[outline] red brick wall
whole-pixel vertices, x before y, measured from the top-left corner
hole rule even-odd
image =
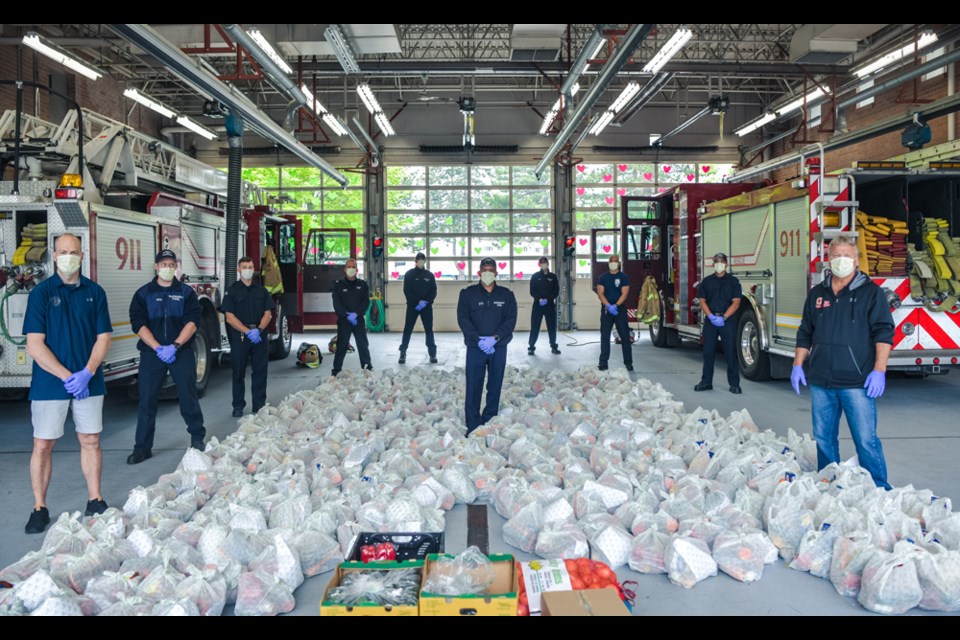
[[[122,95],[126,85],[107,76],[102,77],[95,82],[68,70],[27,48],[14,45],[0,45],[0,79],[32,81],[45,85],[49,82],[50,72],[65,73],[68,79],[68,89],[65,93],[78,102],[82,107],[131,126],[143,133],[160,139],[160,129],[164,124],[162,116],[130,101]],[[39,111],[35,112],[36,91],[32,88],[25,88],[23,104],[24,112],[31,114],[37,113],[42,119],[49,119],[50,93],[39,91]],[[0,85],[0,111],[17,108],[15,88],[9,85]]]
[[[926,81],[908,82],[876,96],[873,104],[863,108],[850,107],[846,110],[847,128],[853,132],[869,125],[898,115],[909,114],[919,106],[914,100],[929,102],[947,97],[947,74]],[[901,134],[899,130],[826,153],[825,158],[827,172],[847,167],[857,160],[883,160],[907,152],[900,139]],[[927,147],[947,142],[947,115],[927,122],[931,128],[932,139]],[[777,157],[804,145],[792,145],[789,138],[773,145],[770,157]],[[778,182],[788,180],[798,174],[798,165],[792,165],[774,172],[774,179]],[[807,130],[807,139],[817,141],[827,141],[832,134],[828,132],[819,133],[815,128]],[[823,126],[833,128],[832,115],[824,119]],[[825,114],[830,109],[826,104],[822,106]]]

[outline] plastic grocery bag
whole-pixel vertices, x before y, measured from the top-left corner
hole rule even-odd
[[[555,522],[547,525],[538,534],[534,551],[539,556],[543,558],[558,558],[567,559],[583,557],[587,557],[589,553],[589,544],[586,536],[578,526],[572,522],[562,523]]]
[[[631,546],[628,564],[632,570],[647,574],[658,574],[667,572],[664,556],[666,548],[672,538],[668,534],[652,529],[648,529],[634,538]]]
[[[234,611],[236,615],[270,616],[292,611],[296,604],[291,589],[283,582],[277,578],[261,571],[243,573],[239,579],[237,599]]]
[[[543,510],[539,502],[532,502],[518,512],[516,516],[508,520],[503,527],[503,537],[505,542],[526,552],[533,552],[537,541],[537,537],[544,522]]]
[[[831,527],[827,522],[820,529],[807,531],[802,538],[795,558],[789,565],[793,570],[808,571],[814,576],[829,579],[830,570],[835,543],[841,533],[838,528]]]
[[[916,552],[913,544],[903,541],[896,544],[893,553],[880,551],[864,567],[860,592],[857,599],[867,609],[878,613],[893,614],[903,613],[918,605],[923,598],[923,592],[918,579],[915,560]]]
[[[46,600],[53,597],[61,596],[66,593],[50,576],[47,572],[40,570],[35,573],[15,587],[15,594],[27,610],[31,612],[36,609]]]
[[[433,594],[454,596],[469,594],[484,594],[493,583],[496,576],[492,562],[476,546],[472,546],[456,556],[440,556],[432,569],[423,586],[423,590]]]
[[[92,599],[101,610],[120,601],[121,597],[131,597],[135,595],[139,583],[142,579],[139,575],[133,572],[127,573],[107,572],[89,581],[84,589],[84,595]]]
[[[923,595],[918,607],[923,609],[939,611],[960,611],[960,551],[948,550],[936,545],[928,545],[929,552],[917,554],[916,563],[918,579]]]
[[[772,558],[775,562],[777,555],[776,548],[765,534],[759,531],[742,530],[744,531],[726,531],[717,535],[713,543],[713,552],[712,556],[720,570],[741,582],[751,582],[759,580],[762,576],[764,565]]]
[[[672,538],[665,550],[664,559],[669,578],[673,583],[690,589],[697,583],[709,577],[717,575],[718,566],[712,557],[709,547],[701,540],[690,538]]]
[[[223,576],[212,569],[188,576],[178,585],[175,592],[177,601],[192,603],[196,607],[200,616],[220,616],[226,604],[226,582]]]

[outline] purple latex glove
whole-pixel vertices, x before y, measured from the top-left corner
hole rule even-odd
[[[80,400],[84,400],[90,396],[89,387],[85,387],[77,393],[73,394],[75,399]]]
[[[790,380],[794,389],[799,396],[800,393],[800,384],[806,386],[807,382],[805,376],[802,365],[794,365],[792,369]]]
[[[725,318],[721,315],[716,314],[712,314],[707,317],[715,327],[723,327],[725,323]]]
[[[167,364],[171,364],[175,361],[177,349],[175,345],[161,345],[156,348],[155,352],[160,360]]]
[[[606,305],[606,308],[609,314],[616,316],[618,315],[618,309],[616,304],[611,303]]]
[[[346,317],[349,322],[354,326],[357,326],[358,323],[357,318],[357,313],[355,312],[349,312]]]
[[[84,367],[67,378],[64,382],[64,386],[67,392],[74,396],[79,392],[86,389],[93,375]]]
[[[250,342],[254,344],[259,344],[262,340],[261,333],[259,328],[252,328],[246,335]]]
[[[429,303],[425,300],[421,300],[416,306],[415,308],[418,312],[423,310]]]
[[[478,342],[478,346],[480,350],[489,355],[491,355],[495,352],[495,348],[496,340],[493,336],[487,336],[485,337],[481,337]]]
[[[869,398],[877,398],[881,396],[885,389],[885,372],[873,370],[867,377],[864,386],[867,390],[867,394]]]
[[[540,299],[539,302],[539,306],[544,307],[542,306],[546,306],[548,303],[547,299]]]

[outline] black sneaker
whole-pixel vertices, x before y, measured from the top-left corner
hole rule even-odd
[[[406,360],[406,353],[401,351],[398,362],[400,364],[405,364]]]
[[[604,371],[608,370],[608,365],[606,364],[600,364],[599,363],[598,368],[600,371]]]
[[[535,354],[535,348],[531,347],[529,347],[528,350],[528,355],[532,355],[531,356]]]
[[[108,507],[107,503],[102,498],[88,500],[85,512],[86,517],[104,513]]]
[[[556,355],[560,355],[562,353],[561,352],[558,347],[555,346],[551,348],[551,353]]]
[[[373,371],[373,369],[372,365],[368,364],[364,365],[362,365],[361,368],[369,371]]]
[[[632,363],[625,365],[627,371],[629,372],[633,372],[634,370]]]
[[[698,392],[700,391],[713,390],[712,384],[708,383],[701,382],[694,386],[694,390]]]
[[[202,452],[205,448],[205,444],[203,438],[192,438],[190,447],[198,450]]]
[[[243,409],[235,408],[232,413],[232,417],[238,418],[243,416]]]
[[[729,389],[731,393],[736,394],[741,394],[742,390],[740,386],[738,385],[732,385]]]
[[[49,510],[45,507],[33,510],[25,527],[25,533],[32,534],[42,533],[50,522]]]
[[[430,356],[429,361],[431,364],[435,364],[438,363],[438,360],[436,356]]]
[[[133,452],[128,457],[126,462],[130,465],[138,464],[152,457],[152,451],[134,448]]]

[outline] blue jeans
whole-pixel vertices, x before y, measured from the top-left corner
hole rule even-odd
[[[870,473],[876,485],[889,490],[890,486],[887,482],[887,470],[881,443],[877,435],[877,419],[875,399],[868,398],[865,388],[831,388],[814,385],[810,385],[812,399],[813,435],[817,445],[818,469],[822,469],[830,463],[840,462],[840,455],[838,435],[841,412],[845,415],[855,446],[860,466]]]

